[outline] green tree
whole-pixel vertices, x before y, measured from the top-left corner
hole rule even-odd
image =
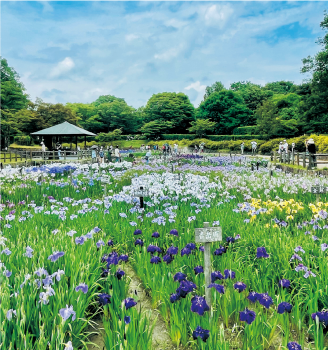
[[[225,88],[222,82],[218,81],[219,82],[216,82],[210,86],[207,86],[205,90],[204,101],[212,94],[215,92],[219,92],[223,90],[225,90]]]
[[[268,83],[264,86],[264,90],[268,90],[271,91],[276,94],[286,94],[292,92],[294,92],[296,88],[296,86],[293,82],[289,81],[279,81],[275,82]]]
[[[191,123],[192,126],[187,130],[191,133],[195,133],[198,137],[202,137],[207,134],[205,133],[208,131],[214,131],[217,124],[216,122],[213,122],[209,119],[197,119],[196,121],[192,122]]]
[[[249,81],[240,81],[234,83],[230,85],[230,90],[238,93],[243,99],[247,107],[254,112],[258,106],[262,104],[263,101],[269,98],[273,95],[273,91],[263,89],[260,85],[254,84]]]
[[[302,73],[312,72],[311,87],[311,94],[307,94],[303,99],[300,105],[302,113],[302,121],[303,131],[310,133],[313,132],[328,133],[328,54],[328,15],[326,11],[323,20],[320,24],[321,28],[326,31],[325,36],[316,42],[324,48],[313,57],[309,56],[303,60],[303,66],[301,70]]]
[[[155,120],[147,123],[143,125],[140,129],[141,132],[149,139],[155,140],[161,138],[163,134],[164,134],[170,131],[173,127],[173,122],[160,120]]]
[[[194,107],[191,103],[187,95],[180,93],[165,92],[163,93],[155,94],[149,99],[145,108],[144,107],[145,118],[145,122],[148,123],[152,121],[170,122],[173,126],[171,132],[176,133],[184,133],[186,129],[190,126],[190,122],[195,121],[194,112]]]
[[[107,103],[111,103],[115,101],[124,102],[126,101],[122,98],[119,98],[112,95],[101,95],[96,101],[92,102],[92,105],[96,106],[96,107],[102,104]]]
[[[221,90],[223,91],[213,93],[210,97],[201,103],[197,112],[197,118],[202,119],[210,119],[217,123],[215,130],[215,134],[225,134],[227,135],[232,134],[233,129],[237,127],[250,125],[253,121],[252,111],[248,108],[246,106],[242,97],[237,93],[230,90]]]

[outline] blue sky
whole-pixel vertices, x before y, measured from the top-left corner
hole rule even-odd
[[[328,6],[326,2],[274,2],[204,2],[64,2],[23,2],[9,1],[1,3],[1,54],[19,74],[32,100],[38,97],[49,103],[81,102],[90,103],[102,95],[109,94],[124,98],[128,104],[137,107],[145,105],[152,94],[160,92],[185,92],[194,105],[198,106],[203,97],[205,87],[221,80],[227,88],[235,81],[247,80],[264,85],[267,81],[290,80],[300,84],[307,76],[300,73],[301,59],[320,51],[320,46],[315,43],[316,39],[324,34],[319,25]]]

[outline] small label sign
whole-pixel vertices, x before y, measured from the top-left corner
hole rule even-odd
[[[327,187],[323,186],[319,186],[320,185],[316,186],[312,186],[311,189],[311,193],[318,194],[322,194],[327,192]]]
[[[133,192],[133,196],[138,197],[145,197],[149,196],[149,194],[148,190],[144,189],[139,189],[137,190],[136,190]]]
[[[111,183],[110,178],[108,175],[103,175],[101,178],[101,182],[103,183],[110,184]]]
[[[209,228],[196,228],[195,231],[195,242],[198,243],[204,243],[211,242],[222,241],[222,228],[220,227],[213,227]]]

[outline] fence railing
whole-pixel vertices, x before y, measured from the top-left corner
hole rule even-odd
[[[306,152],[291,152],[291,151],[279,153],[275,151],[272,152],[271,159],[272,161],[287,164],[297,165],[302,167],[307,168],[317,167],[318,164],[328,164],[328,154],[313,154]]]
[[[44,152],[37,150],[38,151],[30,150],[24,151],[12,151],[8,153],[6,152],[0,152],[0,159],[1,163],[7,163],[25,161],[50,161],[63,160],[67,161],[72,160],[79,160],[93,157],[92,156],[92,150],[69,151],[71,150],[55,151],[57,150],[51,151],[44,151]]]

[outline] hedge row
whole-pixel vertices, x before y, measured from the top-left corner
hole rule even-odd
[[[236,140],[250,140],[255,138],[260,140],[267,139],[266,137],[259,135],[253,135],[249,134],[247,135],[208,135],[207,134],[206,139],[213,141],[217,141]],[[194,140],[198,137],[194,134],[163,134],[163,140],[179,140],[177,141],[184,140]]]
[[[257,126],[246,126],[242,127],[238,127],[233,130],[233,134],[236,135],[255,135],[257,131]]]

